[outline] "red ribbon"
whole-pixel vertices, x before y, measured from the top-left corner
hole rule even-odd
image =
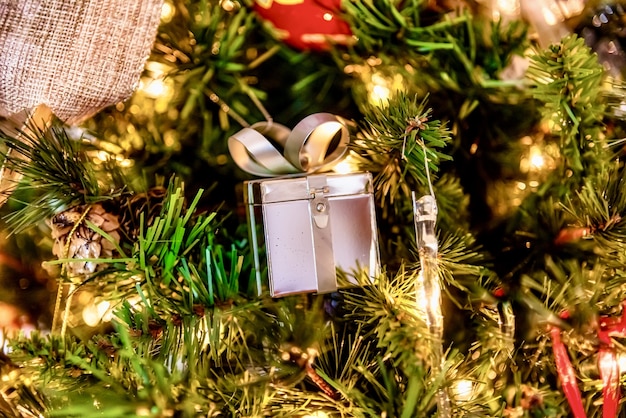
[[[561,329],[555,326],[550,326],[550,332],[552,339],[552,346],[555,358],[557,373],[561,382],[565,395],[575,418],[586,418],[586,414],[583,406],[581,394],[577,385],[575,373],[568,356],[567,349],[561,339]]]
[[[617,418],[619,403],[621,394],[620,387],[620,369],[616,351],[611,337],[626,337],[626,300],[622,305],[622,316],[618,318],[602,317],[599,322],[598,337],[600,344],[598,352],[598,367],[603,384],[603,418]],[[561,329],[555,326],[551,326],[550,331],[557,372],[570,407],[575,418],[586,418],[580,391],[577,385],[575,373],[570,360],[565,346],[561,339]],[[569,315],[565,311],[560,317],[565,318]]]
[[[598,356],[598,365],[603,383],[603,418],[613,418],[617,417],[620,394],[620,369],[616,351],[611,337],[626,337],[626,301],[622,303],[622,316],[618,318],[601,317],[599,323],[598,337],[601,345]]]
[[[617,417],[618,406],[620,397],[620,372],[616,354],[613,348],[599,348],[598,361],[598,366],[600,371],[600,375],[603,382],[603,418],[613,418]]]

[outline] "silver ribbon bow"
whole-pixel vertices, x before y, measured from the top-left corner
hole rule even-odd
[[[350,137],[347,121],[340,117],[329,113],[316,113],[306,117],[291,130],[283,125],[273,122],[260,122],[241,130],[229,138],[228,144],[230,153],[237,165],[243,170],[251,174],[261,177],[270,177],[287,174],[304,173],[310,173],[326,171],[343,158],[347,150]],[[283,148],[283,153],[276,149],[274,142]]]

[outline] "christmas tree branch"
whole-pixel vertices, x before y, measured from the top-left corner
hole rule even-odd
[[[28,194],[30,201],[23,208],[13,212],[7,216],[8,224],[15,232],[19,232],[63,210],[86,203],[94,203],[109,200],[124,194],[127,184],[119,168],[111,159],[97,166],[85,153],[91,146],[81,139],[71,139],[64,127],[56,121],[49,129],[43,129],[31,123],[23,132],[11,138],[2,132],[0,138],[11,152],[7,152],[3,155],[5,159],[5,168],[20,174],[23,180],[19,184],[19,190]]]
[[[530,57],[530,65],[527,76],[534,84],[534,96],[545,104],[545,117],[552,120],[555,132],[561,139],[561,147],[564,158],[562,174],[569,169],[575,174],[574,179],[578,179],[584,170],[589,170],[591,164],[598,166],[606,155],[600,142],[598,121],[602,119],[605,111],[605,103],[597,98],[601,96],[604,71],[597,58],[585,44],[583,39],[571,34],[562,43],[553,45],[548,50],[540,51]]]
[[[620,268],[624,265],[624,238],[626,238],[625,220],[626,214],[626,195],[622,191],[625,173],[622,169],[613,164],[604,170],[584,179],[584,183],[581,189],[575,192],[575,196],[568,196],[563,204],[565,212],[573,218],[570,228],[580,230],[580,236],[579,240],[571,240],[572,245],[580,242],[580,238],[592,239],[596,245],[593,253],[602,257],[603,263]]]
[[[361,168],[376,173],[375,181],[376,196],[384,215],[394,207],[410,199],[412,190],[426,191],[429,187],[430,177],[434,178],[441,161],[452,158],[442,150],[450,140],[449,132],[439,120],[431,120],[431,110],[426,108],[426,99],[418,104],[416,96],[412,99],[399,92],[387,105],[382,107],[370,106],[366,115],[363,130],[364,136],[353,143],[352,148],[358,156]]]

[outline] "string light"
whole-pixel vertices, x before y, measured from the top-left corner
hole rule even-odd
[[[345,74],[353,74],[361,78],[366,90],[367,100],[371,105],[378,106],[386,106],[392,95],[396,92],[405,90],[405,81],[401,74],[397,72],[388,71],[392,74],[387,74],[381,69],[376,67],[381,64],[381,59],[370,58],[365,65],[349,64],[344,69]]]
[[[516,207],[520,205],[527,195],[534,192],[548,176],[560,163],[561,158],[558,144],[549,140],[546,136],[549,124],[545,125],[539,132],[522,137],[519,141],[522,156],[519,161],[519,172],[523,178],[512,180],[496,181],[489,186],[490,190],[487,196],[488,203],[495,217],[503,217]]]
[[[306,415],[302,416],[302,418],[328,418],[329,416],[326,412],[322,411],[315,411],[311,413],[309,413]]]
[[[431,369],[434,376],[443,370],[444,357],[443,346],[443,316],[441,308],[441,285],[438,270],[438,241],[436,231],[436,224],[438,209],[433,186],[430,177],[426,146],[421,142],[425,157],[424,161],[430,194],[417,198],[414,190],[412,196],[415,231],[421,269],[415,282],[416,298],[420,316],[424,319],[433,338],[431,345]],[[451,413],[449,396],[445,388],[439,388],[436,393],[438,411],[440,418],[451,418]]]
[[[167,108],[167,106],[163,106],[163,104],[167,105],[174,91],[171,79],[165,77],[172,69],[167,65],[162,63],[151,61],[147,61],[145,68],[145,75],[140,81],[138,90],[143,93],[146,97],[157,100],[155,104],[156,109],[159,113],[163,113]]]
[[[551,171],[555,169],[560,155],[557,144],[543,142],[543,138],[538,138],[534,139],[530,137],[525,137],[520,141],[523,146],[528,146],[527,150],[520,160],[520,171],[529,175],[529,180],[540,180]]]
[[[465,402],[469,401],[473,398],[474,386],[473,382],[465,379],[461,379],[455,383],[453,390],[456,399],[461,402]]]
[[[338,163],[333,167],[333,171],[339,174],[346,174],[355,172],[358,168],[358,165],[353,156],[349,154],[346,158]]]
[[[122,155],[118,154],[112,154],[106,151],[102,150],[96,150],[98,151],[87,152],[87,155],[93,160],[94,164],[100,164],[111,161],[115,161],[118,166],[124,168],[132,167],[135,163],[133,160],[126,158]]]
[[[416,291],[416,301],[421,312],[430,312],[435,311],[435,315],[422,315],[429,326],[441,327],[443,318],[440,311],[441,297],[441,292],[439,287],[433,286],[432,287],[422,285],[425,281],[424,274],[424,270],[420,270],[418,274],[417,281],[418,285]]]
[[[163,23],[168,23],[171,21],[175,14],[175,8],[171,2],[167,1],[165,1],[162,6],[160,18]]]
[[[372,86],[368,88],[369,94],[369,102],[376,105],[381,104],[385,104],[388,102],[390,95],[390,90],[388,86],[388,81],[383,77],[379,74],[372,74]]]
[[[167,93],[167,87],[162,79],[151,79],[153,80],[143,81],[140,84],[140,89],[148,96],[152,98],[157,98],[162,96]]]
[[[231,12],[236,9],[239,9],[240,5],[240,4],[231,0],[220,0],[220,5],[225,11],[230,12]]]
[[[91,327],[97,327],[100,323],[105,322],[109,319],[110,321],[111,314],[110,303],[106,301],[101,301],[99,302],[90,304],[83,309],[82,313],[82,317],[85,324]]]
[[[378,72],[374,72],[371,76],[370,84],[367,85],[368,97],[368,101],[372,104],[378,106],[386,106],[393,92],[404,90],[403,89],[404,84],[402,76],[399,74],[389,77],[387,77]]]
[[[541,150],[536,146],[532,146],[530,152],[530,164],[531,170],[541,170],[545,165],[545,159],[543,155]]]

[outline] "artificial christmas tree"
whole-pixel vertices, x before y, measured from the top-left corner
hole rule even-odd
[[[604,66],[570,19],[599,13],[595,4],[555,20],[524,2],[507,10],[502,5],[468,2],[343,1],[329,18],[349,24],[349,43],[330,37],[321,49],[294,48],[277,37],[250,2],[166,0],[156,41],[135,95],[71,127],[55,118],[3,133],[3,172],[12,173],[3,210],[2,284],[11,289],[5,339],[0,360],[0,416],[106,416],[483,417],[612,417],[622,415],[624,304],[626,297],[624,154],[624,88],[619,65]],[[335,272],[332,293],[298,292],[277,299],[257,288],[268,285],[267,266],[255,253],[242,184],[279,184],[281,190],[313,176],[347,178],[361,172],[372,173],[371,190],[363,188],[376,222],[360,222],[347,204],[325,239],[340,238],[343,255],[362,245],[376,253],[374,269],[357,263]],[[304,141],[289,154],[287,178],[261,180],[271,172],[243,171],[241,162],[266,163],[250,146],[238,147],[247,131],[263,137],[274,154],[286,145],[282,136],[262,134],[294,125],[313,114],[331,115],[340,124],[322,148]],[[292,246],[279,241],[277,265],[301,261],[333,271],[328,251],[304,251],[306,260],[282,259]],[[271,221],[282,231],[307,229],[276,214]],[[310,161],[346,174],[307,174]],[[306,201],[298,222],[309,221],[317,206]],[[296,284],[302,272],[292,268],[290,277]],[[306,129],[308,134],[322,127],[326,119]]]

